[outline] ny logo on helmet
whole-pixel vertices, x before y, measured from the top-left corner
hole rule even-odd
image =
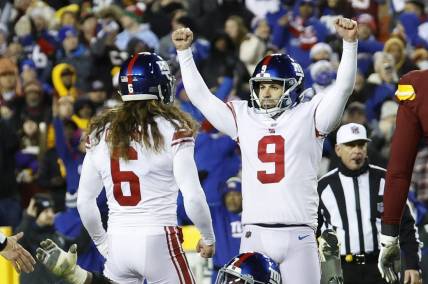
[[[167,62],[162,60],[163,61],[156,61],[156,62],[158,65],[162,74],[165,75],[170,75],[170,71],[169,66]]]
[[[281,277],[280,273],[279,273],[275,270],[270,267],[269,266],[270,273],[270,277],[269,284],[277,284],[281,283]]]

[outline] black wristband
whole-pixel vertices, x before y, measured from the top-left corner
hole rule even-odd
[[[381,233],[388,236],[397,237],[399,234],[399,225],[391,224],[387,224],[381,223]]]
[[[7,245],[7,237],[4,242],[0,244],[0,251],[2,251]]]

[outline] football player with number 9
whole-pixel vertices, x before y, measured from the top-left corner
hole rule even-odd
[[[311,101],[303,102],[304,91],[303,86],[304,75],[301,66],[289,56],[285,54],[276,54],[268,55],[259,62],[250,80],[251,98],[251,106],[245,101],[233,101],[225,103],[212,95],[199,73],[192,57],[191,46],[193,34],[189,28],[179,29],[173,32],[172,39],[177,51],[184,85],[190,101],[198,108],[214,127],[238,141],[242,155],[242,188],[243,202],[242,221],[244,228],[240,252],[255,251],[265,254],[279,264],[283,283],[311,284],[320,282],[320,267],[315,236],[318,204],[317,183],[318,165],[321,159],[324,137],[338,125],[345,105],[353,89],[356,75],[357,49],[357,22],[344,18],[339,18],[334,21],[337,33],[343,40],[343,52],[337,75],[337,81],[322,93],[317,94]],[[306,273],[301,273],[303,266]]]
[[[214,236],[209,209],[199,181],[196,166],[193,158],[195,125],[191,118],[173,105],[174,91],[174,79],[170,72],[168,64],[156,54],[144,52],[135,55],[123,63],[119,76],[120,93],[123,103],[119,107],[109,110],[95,118],[90,125],[86,156],[83,163],[78,192],[77,206],[83,223],[101,253],[106,259],[104,275],[113,281],[119,283],[141,283],[145,280],[149,283],[195,283],[194,279],[181,245],[183,238],[181,230],[177,225],[176,206],[178,190],[180,189],[183,195],[186,212],[203,236],[195,249],[206,259],[214,254]],[[96,203],[96,199],[104,186],[106,190],[109,210],[108,233],[104,230]]]

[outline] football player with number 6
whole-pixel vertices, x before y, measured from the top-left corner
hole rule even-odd
[[[122,64],[119,76],[120,93],[123,104],[96,117],[90,125],[86,156],[83,163],[78,192],[77,205],[82,222],[102,254],[106,259],[104,275],[113,281],[119,283],[141,283],[145,280],[149,283],[195,283],[194,279],[181,245],[183,238],[181,230],[177,225],[176,206],[178,190],[180,189],[183,195],[186,212],[201,233],[202,239],[198,242],[196,250],[205,258],[213,257],[215,241],[209,209],[199,181],[196,166],[193,158],[195,125],[191,118],[172,104],[174,96],[174,79],[170,72],[168,64],[156,54],[144,52],[133,56]],[[106,189],[109,210],[108,231],[103,228],[96,200],[103,187]]]
[[[172,39],[177,51],[184,85],[190,101],[198,108],[214,127],[238,141],[242,155],[242,188],[243,202],[242,221],[244,228],[240,252],[255,251],[265,254],[279,264],[283,284],[292,283],[307,284],[320,283],[320,267],[315,236],[318,206],[317,179],[318,166],[321,159],[324,137],[338,125],[345,105],[354,87],[357,63],[357,22],[344,18],[337,18],[334,23],[337,33],[343,40],[343,52],[335,83],[321,93],[317,94],[309,101],[302,100],[305,93],[303,87],[304,74],[300,65],[286,54],[276,54],[268,55],[259,62],[250,80],[251,98],[251,106],[245,101],[233,101],[225,103],[217,98],[210,92],[199,73],[193,59],[191,49],[193,34],[189,28],[179,29],[173,32]],[[306,272],[301,274],[303,266]]]

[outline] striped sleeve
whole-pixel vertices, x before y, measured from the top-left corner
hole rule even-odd
[[[175,153],[181,148],[185,147],[194,146],[195,140],[192,131],[187,129],[179,129],[174,132],[174,133],[171,140],[171,147],[174,153]]]

